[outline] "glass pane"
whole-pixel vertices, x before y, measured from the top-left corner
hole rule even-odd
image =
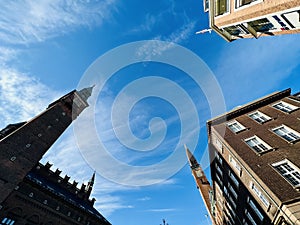
[[[264,19],[260,19],[255,21],[248,22],[248,23],[255,31],[260,32],[267,32],[267,31],[275,29],[275,28],[271,22],[266,18],[262,18]]]

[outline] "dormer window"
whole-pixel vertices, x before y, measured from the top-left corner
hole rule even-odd
[[[298,109],[299,107],[296,106],[282,101],[280,102],[279,102],[273,105],[273,107],[284,112],[289,113]]]
[[[235,133],[241,132],[242,131],[246,129],[243,125],[238,122],[238,121],[235,120],[227,123],[228,128],[234,132]]]
[[[271,118],[263,113],[259,111],[255,111],[257,112],[254,112],[250,114],[249,113],[249,117],[256,121],[256,122],[261,123],[261,124],[266,122],[270,120],[271,120]]]

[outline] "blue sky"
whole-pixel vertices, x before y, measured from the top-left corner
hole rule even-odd
[[[46,108],[50,102],[77,87],[91,65],[96,59],[109,51],[127,43],[145,40],[165,41],[178,44],[194,53],[210,68],[212,77],[217,79],[220,90],[206,83],[205,76],[199,72],[198,78],[202,83],[201,87],[186,73],[176,67],[157,62],[144,62],[126,66],[111,76],[103,88],[95,98],[93,116],[95,120],[96,132],[83,125],[85,133],[76,133],[76,125],[68,129],[48,152],[41,161],[54,163],[53,169],[58,167],[77,181],[86,183],[93,173],[95,163],[108,169],[108,175],[97,170],[96,183],[93,195],[97,200],[95,206],[112,224],[145,225],[160,224],[164,217],[170,225],[191,224],[195,225],[209,224],[203,204],[187,164],[183,165],[175,160],[170,160],[170,169],[175,168],[174,172],[167,174],[157,166],[158,176],[144,169],[130,170],[140,166],[148,167],[157,165],[170,157],[175,149],[183,151],[183,141],[190,147],[196,141],[195,154],[199,161],[203,158],[207,143],[205,123],[211,117],[212,108],[225,103],[224,111],[246,103],[275,91],[291,88],[293,92],[299,92],[300,52],[299,35],[289,35],[237,41],[228,43],[214,33],[210,34],[195,35],[196,31],[208,28],[208,15],[203,12],[202,1],[189,0],[185,1],[166,0],[156,1],[131,1],[111,0],[97,1],[45,0],[39,2],[24,0],[1,3],[0,12],[0,108],[1,119],[0,128],[12,123],[28,120]],[[91,132],[101,139],[111,157],[129,166],[129,170],[120,171],[119,164],[109,164],[102,161],[86,162],[82,156],[83,152],[90,152],[96,155],[101,155],[98,148],[86,144]],[[131,82],[135,84],[143,78],[148,78],[137,85],[139,93],[126,89]],[[192,102],[184,100],[184,94],[172,90],[177,85],[186,92]],[[137,99],[141,91],[154,91],[142,99]],[[139,143],[140,139],[146,148],[133,149],[132,144]],[[110,65],[129,56],[128,53],[110,61]],[[81,117],[81,122],[91,118],[88,109]],[[187,55],[183,54],[178,60],[188,65]],[[176,96],[175,104],[168,102],[163,96],[172,97]],[[211,99],[206,96],[218,95],[219,90],[224,98]],[[182,131],[182,121],[187,121],[187,128],[190,132]],[[157,46],[158,54],[164,54],[165,49]],[[192,112],[193,106],[196,110],[196,121]],[[206,169],[208,164],[204,156],[203,164]],[[118,104],[113,101],[119,98]],[[118,107],[113,113],[113,107]]]

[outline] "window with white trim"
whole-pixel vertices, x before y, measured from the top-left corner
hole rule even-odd
[[[4,218],[3,219],[1,222],[2,225],[12,225],[16,222],[15,221],[6,217]]]
[[[292,163],[286,159],[285,160],[272,164],[272,167],[278,171],[281,175],[295,187],[300,187],[300,169]]]
[[[273,105],[273,107],[284,112],[288,113],[293,111],[299,108],[299,107],[296,106],[289,103],[288,103],[281,101]]]
[[[243,7],[241,6],[249,5],[255,2],[257,2],[260,0],[236,0],[235,5],[236,3],[236,8]]]
[[[269,207],[270,204],[266,197],[262,193],[258,187],[252,182],[251,181],[250,186],[251,189],[262,202],[266,207]]]
[[[251,137],[247,139],[245,139],[245,143],[252,149],[256,152],[259,153],[261,153],[269,150],[273,148],[272,147],[258,137],[256,136],[252,136],[254,137]]]
[[[296,131],[284,125],[282,125],[273,129],[272,130],[274,133],[281,137],[290,142],[296,141],[300,139],[300,134]]]
[[[228,122],[227,125],[234,133],[237,133],[246,129],[243,125],[238,122],[239,121],[233,120],[235,121]]]
[[[254,202],[255,201],[252,201],[248,196],[247,201],[249,205],[259,218],[262,222],[264,218],[264,217],[263,215],[258,208]]]
[[[272,119],[270,118],[272,117],[270,117],[263,113],[259,111],[255,111],[257,112],[254,112],[250,114],[249,113],[249,117],[256,121],[260,123],[264,123]]]

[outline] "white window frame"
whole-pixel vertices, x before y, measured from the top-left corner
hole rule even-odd
[[[262,192],[254,183],[254,182],[251,181],[250,184],[250,188],[254,194],[258,197],[265,207],[266,205],[267,209],[270,205],[270,203],[263,193]]]
[[[272,164],[272,167],[286,180],[294,187],[299,188],[300,186],[300,177],[298,177],[294,174],[296,173],[300,176],[300,169],[291,162],[289,160],[285,159],[283,160]],[[288,166],[288,168],[286,167],[282,167],[285,172],[283,173],[281,172],[283,171],[276,168],[279,166],[285,165],[284,164]],[[293,183],[287,176],[291,177],[297,181],[298,181],[298,184],[293,184]]]
[[[246,128],[245,126],[244,126],[236,120],[234,120],[229,122],[228,121],[227,126],[232,132],[237,133],[241,132],[247,129]],[[235,127],[230,127],[233,126]]]
[[[282,101],[279,102],[278,102],[272,105],[275,109],[279,110],[286,113],[290,113],[300,108],[292,104]],[[275,107],[279,105],[281,105],[283,106]]]
[[[248,116],[255,121],[261,124],[265,123],[266,122],[271,120],[272,118],[265,114],[259,111],[255,111],[255,112],[250,113]]]
[[[300,133],[285,125],[282,125],[272,129],[273,132],[278,136],[289,142],[293,142],[298,141],[300,140]],[[282,135],[275,132],[278,130],[281,130],[282,134]],[[283,128],[284,130],[284,131],[282,130]]]
[[[267,151],[272,150],[273,148],[257,136],[255,135],[251,137],[244,140],[244,141],[248,147],[249,147],[254,151],[259,154],[260,154]]]
[[[243,5],[239,4],[237,4],[241,2],[241,0],[235,0],[234,5],[235,3],[235,8],[234,6],[235,11],[249,7],[254,6],[252,5],[258,4],[264,1],[262,0],[256,0],[248,4]]]

